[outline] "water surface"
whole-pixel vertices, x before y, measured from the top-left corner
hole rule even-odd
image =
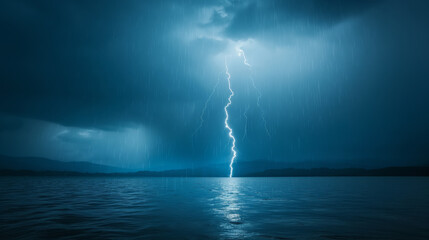
[[[184,178],[66,177],[0,177],[0,239],[207,239],[429,239],[429,178],[407,177],[335,177],[265,178]]]

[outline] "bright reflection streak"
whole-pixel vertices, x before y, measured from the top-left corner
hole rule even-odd
[[[241,239],[245,238],[250,237],[249,233],[244,230],[249,226],[244,223],[241,214],[242,208],[241,210],[242,203],[239,198],[240,194],[240,182],[243,179],[237,178],[225,178],[220,180],[221,184],[220,194],[218,198],[220,200],[220,204],[221,208],[216,211],[221,214],[225,221],[221,223],[220,227],[221,227],[225,230],[223,234],[226,239]]]

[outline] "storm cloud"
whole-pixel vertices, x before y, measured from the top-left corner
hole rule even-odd
[[[293,162],[308,161],[336,161],[348,166],[358,166],[362,163],[372,166],[428,164],[429,113],[428,108],[429,72],[427,64],[429,33],[427,12],[429,5],[424,1],[289,1],[34,1],[3,1],[0,5],[0,52],[0,154],[23,156],[38,156],[70,161],[88,161],[141,169],[159,169],[205,165],[211,163],[222,164],[228,162],[230,143],[224,128],[224,107],[228,93],[225,78],[225,58],[230,68],[233,88],[236,92],[231,110],[231,123],[238,138],[238,162],[261,159]],[[252,67],[251,73],[236,52],[237,47],[243,49]],[[251,76],[262,95],[259,109],[256,102],[257,95],[250,82]],[[262,116],[266,118],[269,135],[265,131]],[[204,103],[213,91],[203,116]],[[199,130],[201,117],[204,121]]]

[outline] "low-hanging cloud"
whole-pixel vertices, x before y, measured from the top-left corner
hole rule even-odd
[[[414,157],[428,156],[421,142],[422,137],[428,130],[423,125],[428,114],[420,108],[427,99],[422,92],[426,85],[420,81],[428,75],[420,61],[427,50],[423,43],[427,38],[423,10],[429,7],[422,1],[408,5],[403,12],[403,2],[369,1],[200,1],[62,1],[31,1],[22,0],[1,2],[0,30],[3,36],[0,40],[0,112],[6,116],[16,116],[20,119],[33,119],[88,131],[124,132],[139,128],[150,129],[154,154],[149,155],[161,163],[175,162],[203,164],[210,161],[219,162],[228,156],[228,140],[223,128],[223,106],[226,94],[223,78],[224,57],[229,55],[234,86],[237,93],[232,110],[231,121],[239,136],[243,136],[244,110],[249,107],[249,137],[238,142],[239,159],[272,158],[277,160],[309,158],[356,158],[369,156],[408,155],[407,151],[388,150],[393,144],[404,146],[403,142],[392,142],[390,134],[403,118],[392,119],[393,106],[408,112],[417,123],[400,132],[402,139],[414,139]],[[233,45],[247,40],[256,42],[244,47],[254,68],[255,78],[264,95],[262,102],[273,137],[271,146],[260,129],[259,115],[254,108],[254,94],[247,84],[248,73],[232,49]],[[221,80],[205,114],[203,127],[194,140],[192,134],[198,125],[203,104],[218,80],[219,75]],[[2,135],[5,139],[22,125],[0,116]],[[56,139],[76,143],[89,139],[69,134]],[[370,149],[371,141],[367,140],[372,131],[377,133],[378,150]],[[383,128],[370,115],[391,123]],[[332,148],[340,141],[344,145],[340,150]],[[103,139],[95,139],[98,147],[103,144]],[[413,108],[404,103],[406,98],[411,102]],[[353,135],[349,139],[343,134],[347,132]],[[31,144],[18,141],[10,144]],[[361,146],[359,155],[354,146]],[[297,40],[299,44],[287,44]]]

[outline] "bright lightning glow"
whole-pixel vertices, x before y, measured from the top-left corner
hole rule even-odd
[[[244,64],[250,68],[251,66],[248,62],[244,52],[245,51],[240,48],[237,48],[238,56],[243,57]]]
[[[225,119],[225,128],[228,129],[229,133],[229,136],[232,140],[232,145],[231,150],[233,154],[233,155],[230,161],[230,173],[229,177],[231,178],[233,175],[233,164],[235,159],[237,155],[237,153],[235,149],[236,143],[235,137],[233,135],[233,131],[231,127],[229,126],[228,121],[229,119],[228,108],[232,103],[232,101],[231,100],[234,95],[234,91],[231,88],[231,83],[230,79],[231,77],[228,68],[227,63],[225,58],[225,65],[228,84],[228,89],[229,87],[230,94],[228,98],[228,103],[226,104],[224,108],[226,116]]]
[[[266,133],[269,138],[271,138],[271,135],[268,129],[267,124],[265,117],[264,111],[262,109],[260,105],[260,100],[262,96],[261,92],[260,91],[256,86],[253,78],[251,65],[248,63],[244,50],[240,49],[242,48],[237,47],[236,49],[238,53],[238,56],[243,57],[243,62],[249,69],[250,73],[250,77],[252,85],[258,96],[257,97],[257,106],[260,112],[261,116],[264,126]]]

